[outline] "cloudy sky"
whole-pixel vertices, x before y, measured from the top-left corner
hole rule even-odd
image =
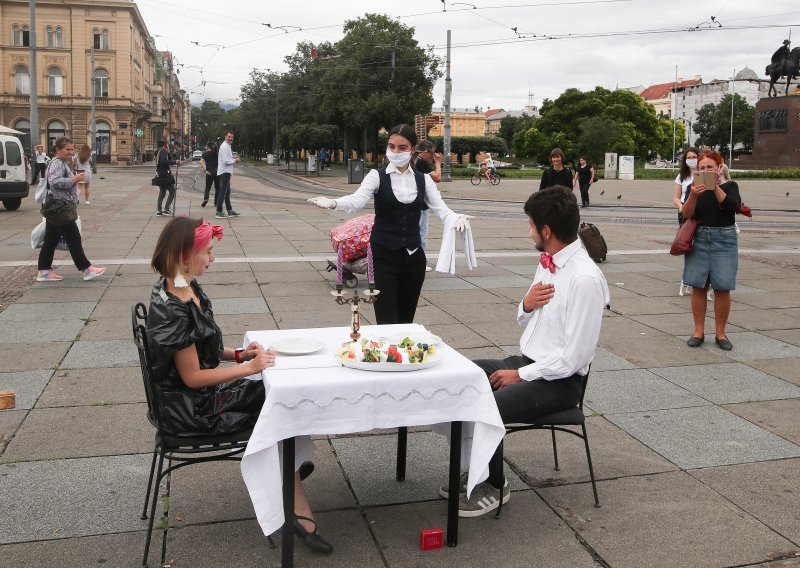
[[[155,36],[158,49],[172,51],[180,65],[180,79],[195,105],[206,99],[235,103],[251,69],[258,68],[281,72],[287,70],[283,60],[300,41],[333,42],[342,37],[342,23],[368,12],[382,12],[413,28],[420,44],[433,46],[438,55],[445,56],[446,30],[452,30],[453,107],[523,109],[532,90],[536,105],[546,98],[554,99],[569,86],[587,90],[599,85],[610,89],[674,81],[676,70],[679,78],[701,76],[704,81],[727,78],[747,65],[764,79],[764,69],[773,53],[792,32],[792,46],[800,46],[800,3],[796,0],[774,0],[762,3],[751,0],[712,0],[705,2],[682,0],[476,0],[472,3],[435,0],[407,0],[383,3],[355,0],[262,1],[256,0],[136,0],[150,33]],[[444,81],[439,79],[434,92],[435,107],[443,103]]]

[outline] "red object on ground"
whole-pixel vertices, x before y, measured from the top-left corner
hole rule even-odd
[[[434,528],[432,529],[425,529],[420,531],[420,546],[421,550],[432,550],[444,547],[443,546],[443,530],[440,528]]]

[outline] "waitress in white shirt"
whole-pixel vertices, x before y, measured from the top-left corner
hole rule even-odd
[[[307,201],[322,208],[351,212],[361,210],[372,197],[375,204],[375,220],[370,239],[374,266],[375,286],[380,292],[374,304],[376,324],[412,323],[425,277],[426,257],[420,240],[420,213],[428,208],[447,225],[451,221],[456,231],[464,231],[471,216],[457,214],[447,207],[430,175],[417,172],[409,166],[412,150],[418,145],[414,129],[408,125],[402,124],[390,129],[386,153],[389,165],[379,170],[371,170],[354,194],[336,199],[316,196]]]

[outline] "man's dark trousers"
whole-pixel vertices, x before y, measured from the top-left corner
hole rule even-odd
[[[219,183],[219,189],[217,192],[215,200],[216,212],[221,213],[224,202],[227,212],[232,210],[230,199],[230,191],[231,173],[224,173],[217,176]]]

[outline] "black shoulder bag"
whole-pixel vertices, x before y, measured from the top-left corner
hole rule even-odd
[[[71,201],[66,201],[54,198],[50,190],[48,179],[47,192],[44,202],[42,204],[40,211],[42,215],[48,222],[57,227],[67,225],[76,221],[78,217],[76,204]],[[68,168],[64,163],[64,178],[68,178]]]

